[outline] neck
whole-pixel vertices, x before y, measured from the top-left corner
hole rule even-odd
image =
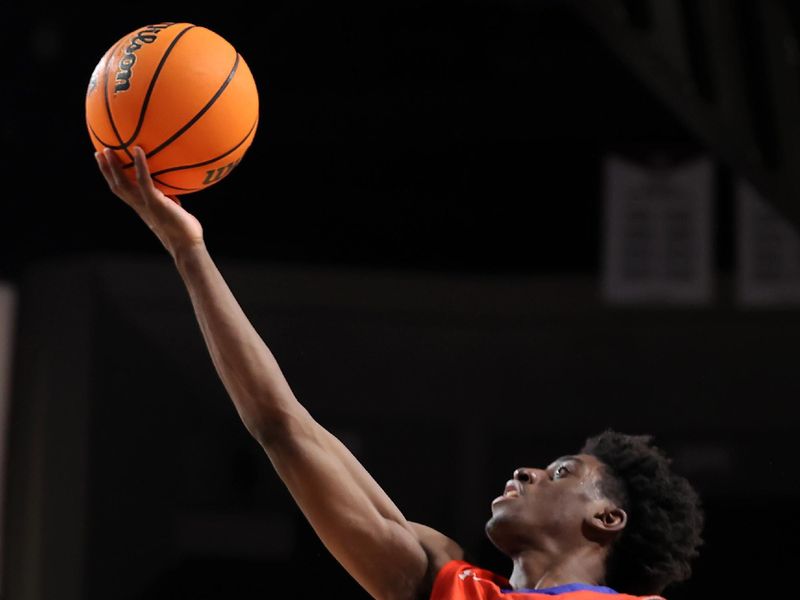
[[[591,585],[602,585],[604,581],[605,564],[605,556],[595,548],[587,547],[574,550],[566,555],[560,556],[538,550],[526,550],[512,557],[513,561],[513,570],[510,580],[511,587],[515,590],[524,589],[540,589],[573,583],[583,583]]]

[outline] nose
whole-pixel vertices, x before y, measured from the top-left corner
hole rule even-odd
[[[521,483],[532,484],[536,481],[536,475],[533,469],[527,468],[517,468],[513,474],[513,478]]]

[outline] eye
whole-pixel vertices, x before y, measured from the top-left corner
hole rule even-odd
[[[564,465],[560,465],[554,472],[554,478],[560,478],[569,473],[569,469]]]

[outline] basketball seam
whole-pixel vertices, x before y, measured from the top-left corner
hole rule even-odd
[[[152,180],[162,185],[178,190],[187,191],[196,191],[204,188],[201,187],[193,188],[184,188],[172,185],[161,180],[151,175]]]
[[[183,165],[160,170],[151,174],[152,177],[175,171],[189,169],[199,167],[210,164],[219,160],[230,154],[246,142],[256,128],[258,122],[257,118],[254,123],[242,140],[241,140],[234,146],[222,154],[218,156],[203,162],[186,165]]]
[[[233,79],[237,71],[240,60],[240,54],[237,52],[233,67],[225,81],[204,107],[191,119],[175,133],[156,148],[146,154],[146,158],[150,158],[168,146],[189,129],[214,105]],[[133,162],[123,165],[123,168],[129,168],[133,166]]]

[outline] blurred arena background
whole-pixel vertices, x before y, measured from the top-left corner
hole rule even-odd
[[[109,193],[94,163],[83,114],[85,89],[95,64],[113,41],[142,25],[171,20],[204,25],[231,40],[248,63],[259,86],[262,116],[254,144],[228,179],[183,201],[205,226],[207,244],[246,311],[272,348],[301,401],[352,449],[411,520],[428,523],[462,542],[481,564],[505,572],[509,567],[482,534],[490,503],[517,465],[539,465],[579,447],[583,438],[606,427],[654,435],[703,495],[707,511],[706,544],[690,581],[667,591],[671,600],[750,590],[777,594],[799,557],[795,514],[800,498],[794,443],[800,433],[799,380],[793,352],[800,339],[800,263],[798,185],[800,181],[800,9],[788,0],[475,0],[424,2],[336,3],[298,0],[252,5],[233,1],[209,10],[175,3],[138,3],[98,10],[20,2],[7,7],[5,90],[0,124],[7,175],[0,229],[0,441],[3,449],[0,589],[5,600],[250,598],[284,588],[298,598],[315,598],[323,585],[338,598],[367,597],[319,543],[255,442],[248,437],[213,370],[179,279],[158,242],[128,208]]]

